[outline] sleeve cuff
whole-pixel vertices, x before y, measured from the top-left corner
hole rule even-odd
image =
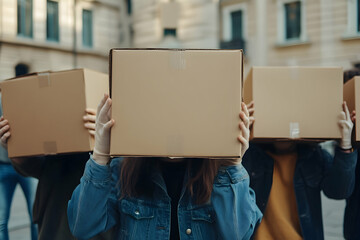
[[[240,162],[238,165],[227,166],[225,167],[221,167],[218,172],[217,179],[219,182],[227,184],[230,183],[235,184],[239,182],[249,178],[248,174],[246,170],[242,165]]]
[[[90,158],[86,164],[84,174],[85,179],[89,181],[98,182],[103,182],[110,181],[111,177],[111,169],[109,165],[101,165],[97,163],[93,160],[92,155],[90,155]]]
[[[340,164],[344,164],[346,168],[347,169],[351,169],[355,168],[357,162],[357,158],[358,152],[357,150],[352,151],[354,152],[348,153],[341,151],[341,149],[337,147],[335,151],[335,158],[339,158],[340,161],[339,162]]]

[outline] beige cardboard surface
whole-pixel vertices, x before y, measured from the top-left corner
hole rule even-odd
[[[252,138],[257,139],[336,139],[341,138],[340,131],[338,125],[339,115],[342,110],[343,93],[342,92],[342,68],[293,67],[253,67],[244,84],[244,99],[247,103],[254,99],[255,109],[255,122],[252,131]]]
[[[163,3],[159,6],[161,6],[160,11],[160,18],[161,24],[163,29],[176,29],[178,24],[178,20],[180,15],[180,4],[176,2],[166,2],[168,3]]]
[[[90,136],[84,127],[83,116],[87,107],[97,108],[92,102],[99,102],[101,98],[95,92],[105,89],[108,84],[107,78],[98,79],[98,90],[94,85],[92,77],[84,77],[84,73],[88,70],[78,69],[66,71],[47,73],[48,74],[41,73],[25,77],[4,81],[1,84],[4,117],[9,120],[12,135],[8,143],[8,149],[9,157],[27,156],[89,151],[92,149]],[[93,99],[86,102],[86,98]]]
[[[347,103],[350,113],[354,110],[355,110],[357,114],[358,115],[360,111],[360,77],[355,77],[345,83],[344,86],[344,99]],[[355,133],[354,140],[358,142],[360,142],[360,118],[357,116],[356,121],[354,128],[355,128],[354,133]]]
[[[95,71],[88,69],[84,69],[85,85],[86,108],[92,108],[96,112],[98,105],[100,101],[104,95],[104,93],[109,93],[109,78],[108,74],[106,74]],[[94,145],[94,139],[92,136],[90,139],[90,148],[93,149]]]
[[[238,127],[241,97],[242,59],[242,50],[152,50],[148,49],[128,50],[114,49],[111,54],[112,106],[112,116],[116,121],[111,133],[111,155],[136,156],[172,156],[195,157],[240,157],[240,145],[237,139],[240,131]]]

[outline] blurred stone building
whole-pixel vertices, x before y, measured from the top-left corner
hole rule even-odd
[[[176,36],[182,47],[187,48],[243,48],[245,52],[245,73],[253,65],[278,65],[287,66],[291,65],[312,66],[341,66],[347,69],[360,64],[360,0],[0,0],[0,80],[14,76],[16,67],[21,70],[28,68],[30,72],[35,71],[67,69],[77,67],[86,67],[105,72],[108,72],[108,50],[113,47],[157,47],[162,42],[164,34],[160,19],[160,6],[162,2],[176,1],[181,6]]]
[[[19,74],[37,71],[69,69],[79,67],[85,67],[104,72],[108,72],[108,54],[111,47],[129,46],[129,30],[127,26],[127,2],[120,0],[0,0],[0,80],[15,76],[16,72]]]
[[[178,23],[177,36],[183,47],[188,48],[245,48],[246,59],[245,61],[246,71],[253,65],[278,65],[287,66],[291,65],[314,66],[341,66],[348,69],[360,63],[360,0],[212,0],[175,0],[181,5],[180,17]],[[132,43],[134,47],[152,47],[162,40],[162,31],[159,19],[159,5],[163,0],[132,0],[131,22],[132,30]]]
[[[354,0],[254,0],[236,1],[224,0],[220,2],[221,21],[221,41],[233,41],[240,38],[246,50],[248,65],[282,65],[341,66],[345,69],[351,68],[360,63],[360,0]],[[230,35],[239,37],[234,39]]]

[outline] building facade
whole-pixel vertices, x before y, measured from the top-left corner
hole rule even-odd
[[[184,48],[218,48],[218,42],[219,28],[218,15],[219,11],[218,6],[218,1],[210,0],[179,0],[177,1],[180,5],[180,14],[178,22],[177,35],[178,38]],[[163,30],[161,26],[160,15],[161,3],[169,2],[165,0],[131,0],[132,10],[130,14],[130,18],[132,29],[132,47],[155,47],[159,45],[163,38]]]
[[[341,66],[346,70],[360,63],[360,0],[206,0],[176,0],[180,6],[180,13],[177,30],[177,37],[183,48],[243,48],[245,52],[245,73],[253,66],[287,66],[291,65],[310,66]],[[20,70],[26,68],[31,72],[36,71],[69,69],[76,67],[87,67],[104,72],[108,72],[108,50],[113,47],[158,47],[164,37],[160,19],[160,5],[167,0],[0,0],[0,80],[15,76],[16,65]]]
[[[360,63],[360,13],[360,0],[227,0],[176,0],[182,6],[178,23],[177,36],[184,48],[245,48],[245,73],[252,66],[291,66],[295,65],[304,66],[341,66],[346,70]],[[132,33],[132,46],[137,47],[153,47],[162,40],[162,32],[159,14],[159,4],[165,0],[132,0],[133,9],[131,13]]]
[[[360,19],[359,14],[360,4],[360,0],[346,0],[342,1],[330,0],[253,0],[234,1],[224,0],[219,3],[223,19],[231,19],[227,21],[222,20],[221,27],[222,25],[221,38],[224,39],[229,38],[229,30],[234,22],[234,13],[238,12],[242,13],[241,20],[238,20],[243,26],[240,34],[245,45],[249,66],[256,65],[267,65],[271,66],[276,65],[287,66],[291,65],[310,66],[341,66],[346,70],[360,63]]]
[[[0,0],[0,80],[15,77],[17,68],[19,74],[29,72],[53,70],[60,70],[84,67],[108,73],[108,55],[110,47],[118,47],[129,46],[129,30],[127,22],[126,2],[114,0],[5,0]]]

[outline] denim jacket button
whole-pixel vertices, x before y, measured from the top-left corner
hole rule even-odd
[[[140,214],[138,210],[137,209],[134,213],[136,214],[134,215],[139,215]]]
[[[190,235],[192,231],[191,229],[187,229],[186,232],[187,235]]]

